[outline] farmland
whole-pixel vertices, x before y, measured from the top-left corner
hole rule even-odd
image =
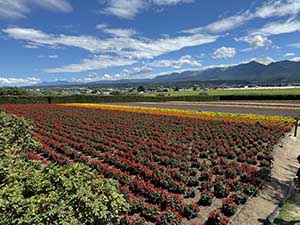
[[[290,117],[294,118],[298,116],[300,111],[300,104],[292,103],[264,103],[255,101],[255,102],[234,101],[202,102],[177,102],[171,101],[169,102],[148,102],[118,103],[119,105],[128,106],[153,108],[157,107],[165,109],[190,110],[205,112],[235,113],[240,114],[255,114],[273,116],[283,116]]]
[[[6,111],[32,120],[35,125],[33,134],[42,141],[43,147],[30,155],[31,159],[50,160],[63,164],[84,163],[97,170],[103,177],[116,179],[119,183],[121,190],[131,207],[122,220],[122,224],[184,224],[188,225],[204,224],[226,224],[248,197],[257,193],[261,183],[270,174],[273,147],[284,134],[290,130],[293,120],[281,117],[272,117],[210,113],[184,112],[176,110],[150,109],[139,107],[125,107],[101,105],[87,105],[1,105]]]
[[[199,90],[188,89],[183,91],[171,91],[164,93],[172,96],[192,96],[202,94],[204,93],[210,96],[217,96],[238,95],[257,95],[255,96],[264,95],[299,95],[300,93],[300,88],[293,88],[262,88],[256,89],[252,88],[246,89],[248,88],[242,89],[208,89],[207,91]],[[146,96],[154,96],[159,93],[147,93]]]

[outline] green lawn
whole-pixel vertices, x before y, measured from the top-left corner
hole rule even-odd
[[[285,89],[263,89],[255,90],[251,89],[239,90],[216,89],[211,89],[207,91],[204,91],[209,95],[215,96],[224,95],[300,95],[300,88],[289,88]],[[185,96],[198,95],[204,92],[200,90],[194,91],[191,89],[192,90],[178,91],[163,92],[157,93],[148,93],[144,95],[149,96],[155,96],[160,94],[164,94],[166,96]]]

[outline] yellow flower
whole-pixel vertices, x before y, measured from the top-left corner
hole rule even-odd
[[[270,125],[287,126],[291,128],[294,121],[292,118],[279,116],[268,116],[252,114],[235,114],[231,113],[209,112],[201,112],[193,110],[180,110],[176,109],[156,108],[152,107],[130,106],[113,105],[99,104],[80,104],[75,103],[71,104],[58,104],[60,105],[72,107],[76,107],[93,108],[103,110],[109,110],[130,112],[151,114],[154,115],[161,115],[182,117],[195,118],[205,120],[219,120],[227,122],[239,122],[254,123],[259,122],[263,124]]]

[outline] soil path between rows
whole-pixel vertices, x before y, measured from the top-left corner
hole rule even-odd
[[[240,213],[234,219],[229,225],[261,225],[264,220],[272,213],[288,191],[290,182],[295,176],[297,170],[300,165],[297,162],[297,157],[300,153],[300,137],[293,137],[292,133],[288,133],[280,142],[274,149],[274,162],[272,172],[272,181],[266,184],[264,188],[260,192],[258,196],[253,198],[248,201]]]

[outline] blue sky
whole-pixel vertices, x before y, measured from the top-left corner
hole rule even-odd
[[[139,78],[146,78],[170,72],[190,69],[197,70],[220,65],[232,65],[253,60],[267,64],[271,62],[286,59],[300,61],[300,0],[198,0],[91,0],[87,1],[75,0],[0,0],[0,85],[27,85],[47,81],[63,80],[85,82],[104,80]]]

